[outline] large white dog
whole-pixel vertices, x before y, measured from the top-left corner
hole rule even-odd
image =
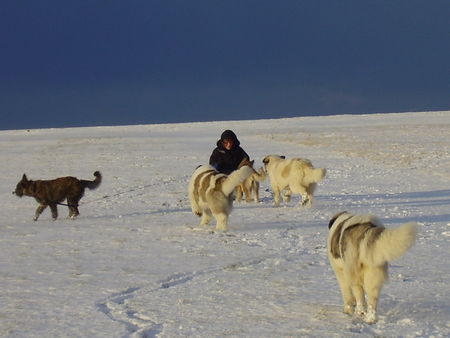
[[[202,165],[195,170],[189,182],[188,193],[191,205],[192,212],[201,218],[200,225],[208,225],[212,215],[216,220],[216,230],[228,231],[228,218],[232,210],[233,202],[233,192],[238,185],[255,172],[253,168],[248,165],[243,166],[229,175],[222,174],[216,171],[215,168],[209,165]]]
[[[344,212],[334,215],[329,223],[329,233],[327,243],[327,252],[330,263],[335,273],[341,292],[344,304],[343,312],[361,317],[366,323],[373,323],[378,319],[376,314],[378,298],[382,287],[388,276],[388,262],[400,257],[414,244],[417,232],[417,224],[413,222],[405,224],[395,229],[385,229],[376,217],[369,215],[354,215]],[[365,299],[367,295],[367,306]]]
[[[298,158],[287,159],[283,156],[275,155],[268,155],[263,160],[266,172],[268,173],[272,190],[274,195],[274,205],[279,207],[280,201],[280,194],[284,189],[283,198],[285,203],[289,202],[292,193],[297,194],[301,194],[301,204],[310,206],[312,203],[313,194],[315,190],[317,183],[323,179],[326,173],[326,170],[322,168],[315,169],[309,160]]]

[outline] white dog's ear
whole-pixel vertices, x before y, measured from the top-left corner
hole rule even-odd
[[[285,159],[287,158],[283,155],[279,156],[283,159]]]
[[[336,217],[332,217],[334,218],[331,218],[328,225],[328,229],[331,229],[332,225],[333,225],[337,218]]]

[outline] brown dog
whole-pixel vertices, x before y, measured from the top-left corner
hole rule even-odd
[[[245,195],[245,199],[247,203],[251,202],[253,196],[255,204],[259,202],[259,191],[260,181],[263,181],[266,177],[266,173],[262,167],[259,171],[253,170],[253,173],[239,185],[236,188],[236,199],[239,203],[242,199],[243,195]],[[250,161],[244,158],[239,165],[238,169],[245,165],[249,166],[253,169],[254,160]]]
[[[19,197],[26,196],[34,197],[39,204],[39,206],[36,210],[34,220],[36,221],[47,206],[50,206],[53,219],[56,220],[58,216],[57,205],[67,199],[67,205],[69,209],[69,213],[68,217],[73,219],[79,215],[78,206],[79,201],[83,197],[85,188],[95,189],[100,185],[102,178],[100,172],[96,171],[94,174],[95,178],[93,181],[81,180],[74,177],[63,177],[52,180],[38,180],[36,181],[28,180],[25,174],[23,175],[22,179],[17,185],[14,194]]]

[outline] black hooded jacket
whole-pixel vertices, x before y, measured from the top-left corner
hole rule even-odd
[[[216,170],[227,175],[229,175],[233,171],[237,169],[241,161],[245,158],[249,160],[248,154],[240,147],[240,143],[237,137],[233,131],[229,130],[225,130],[222,134],[220,140],[217,141],[217,147],[213,151],[210,157],[209,164],[216,168]],[[233,145],[232,149],[228,150],[224,148],[223,143],[224,139],[229,139],[233,140]]]

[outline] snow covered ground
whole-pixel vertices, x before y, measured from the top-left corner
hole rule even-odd
[[[0,337],[170,337],[183,336],[206,337],[356,337],[363,336],[450,337],[450,112],[410,113],[316,117],[268,120],[86,128],[0,131],[0,162],[2,178],[0,182]],[[312,209],[298,207],[298,195],[286,206],[274,208],[267,180],[261,187],[262,203],[236,203],[230,218],[228,234],[196,228],[199,219],[192,214],[187,196],[187,183],[195,167],[206,162],[223,129],[234,129],[243,147],[260,167],[263,156],[273,154],[310,158],[315,166],[327,168],[327,177],[319,184]],[[388,228],[415,220],[421,225],[416,245],[404,256],[390,265],[390,280],[382,290],[379,307],[379,322],[368,325],[341,313],[341,297],[326,255],[327,220],[336,212],[344,210],[356,213],[373,213],[382,219]],[[24,172],[32,179],[48,179],[70,175],[92,180],[94,170],[100,170],[105,178],[96,191],[87,191],[80,205],[81,215],[75,221],[66,219],[67,207],[59,206],[60,219],[53,221],[47,209],[37,222],[31,221],[37,204],[31,197],[18,198],[11,193]]]

